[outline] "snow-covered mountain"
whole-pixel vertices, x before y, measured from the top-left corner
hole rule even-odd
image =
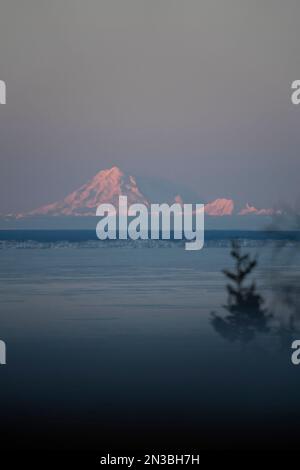
[[[256,215],[260,215],[267,216],[278,215],[282,214],[280,210],[275,210],[270,208],[266,209],[262,208],[263,209],[259,209],[254,206],[247,203],[245,207],[238,212],[238,215],[251,215],[249,214]]]
[[[142,203],[148,206],[153,202],[160,203],[166,202],[170,204],[176,202],[181,204],[186,203],[201,203],[202,201],[192,196],[183,196],[181,191],[183,188],[172,185],[167,188],[165,184],[159,180],[151,183],[141,180],[141,188],[134,176],[128,175],[115,165],[112,168],[100,171],[85,184],[65,197],[63,200],[42,206],[36,209],[26,213],[17,215],[20,218],[30,216],[95,216],[98,205],[102,203],[110,203],[118,207],[119,196],[123,195],[127,196],[129,205],[135,203]],[[234,215],[234,211],[235,205],[233,199],[219,198],[204,205],[206,215],[218,217]],[[257,209],[251,205],[247,204],[245,208],[240,210],[236,215],[246,215],[250,214],[261,215],[272,215],[272,209]]]
[[[205,205],[205,212],[207,215],[216,216],[232,215],[234,210],[234,203],[232,199],[219,198]]]
[[[28,213],[28,215],[71,215],[75,216],[84,215],[95,215],[97,206],[102,203],[109,203],[118,205],[118,199],[120,194],[128,197],[128,204],[137,203],[142,203],[148,206],[149,202],[139,189],[136,182],[135,178],[124,173],[118,167],[114,166],[112,168],[98,172],[94,177],[85,184],[67,196],[61,201],[40,207]]]

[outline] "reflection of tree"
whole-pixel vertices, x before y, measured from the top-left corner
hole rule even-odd
[[[239,244],[233,240],[231,254],[235,261],[235,267],[234,271],[224,270],[223,272],[231,282],[226,286],[228,293],[228,301],[224,308],[230,313],[224,317],[213,313],[211,323],[215,330],[223,337],[231,341],[249,342],[253,339],[257,333],[268,333],[270,330],[269,323],[272,316],[266,312],[263,306],[264,300],[261,295],[257,292],[254,280],[250,285],[245,285],[246,280],[258,263],[255,259],[251,259],[249,254],[242,255]]]

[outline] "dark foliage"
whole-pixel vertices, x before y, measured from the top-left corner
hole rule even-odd
[[[257,333],[265,333],[269,332],[269,322],[272,316],[263,308],[264,300],[258,292],[254,281],[248,285],[246,283],[248,277],[257,265],[257,260],[251,258],[249,254],[242,254],[239,244],[233,240],[231,254],[235,261],[234,271],[224,270],[223,272],[230,282],[226,287],[228,294],[227,304],[223,307],[229,312],[226,316],[220,316],[212,313],[212,325],[219,334],[230,341],[238,341],[247,342],[253,339]]]

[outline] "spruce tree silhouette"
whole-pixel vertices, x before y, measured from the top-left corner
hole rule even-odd
[[[235,267],[233,271],[223,270],[223,272],[230,282],[226,287],[228,294],[228,299],[227,304],[223,307],[230,313],[224,317],[213,313],[211,323],[215,330],[223,337],[231,341],[250,342],[256,335],[256,333],[268,333],[270,330],[268,323],[272,317],[263,307],[264,301],[263,297],[257,292],[254,280],[250,285],[245,285],[247,278],[252,272],[257,265],[257,260],[251,258],[249,254],[242,254],[238,241],[232,241],[232,246],[231,255],[235,261]]]

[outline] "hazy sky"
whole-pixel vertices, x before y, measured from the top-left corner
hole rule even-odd
[[[292,201],[299,196],[299,182],[300,106],[291,105],[290,87],[293,80],[300,79],[300,0],[27,0],[2,0],[0,8],[0,78],[7,83],[7,105],[0,105],[0,212],[26,210],[60,198],[83,183],[100,169],[116,165],[136,176],[158,176],[182,183],[197,191],[201,202],[217,197],[228,197],[262,206],[271,205],[280,201]]]

